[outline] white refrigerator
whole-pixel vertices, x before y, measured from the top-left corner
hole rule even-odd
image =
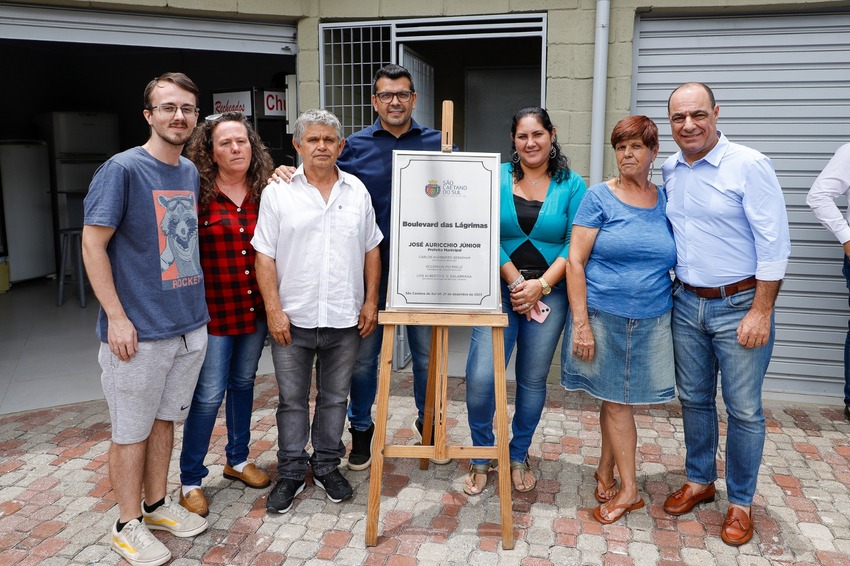
[[[47,144],[41,141],[23,140],[0,141],[0,199],[2,197],[4,245],[3,255],[8,256],[10,276],[10,282],[15,282],[49,275],[55,272],[53,229],[51,199],[50,167]]]

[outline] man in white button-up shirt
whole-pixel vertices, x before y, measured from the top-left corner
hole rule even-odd
[[[278,481],[268,496],[267,508],[284,514],[291,508],[295,496],[303,490],[308,464],[313,470],[315,486],[325,490],[330,501],[338,502],[352,497],[353,490],[338,468],[345,449],[341,441],[353,367],[359,350],[360,338],[376,330],[380,259],[378,245],[383,237],[376,223],[370,197],[364,185],[355,177],[341,171],[335,163],[345,143],[338,118],[325,110],[308,110],[297,119],[292,141],[303,163],[294,173],[289,187],[274,182],[263,191],[253,245],[257,253],[256,271],[273,339],[272,352],[280,396],[276,417],[279,435]],[[316,368],[316,407],[311,429],[308,403],[314,359]],[[313,454],[306,452],[308,440],[313,444]]]
[[[850,142],[839,148],[813,184],[808,194],[806,201],[815,215],[827,229],[831,231],[842,245],[844,254],[843,261],[843,273],[849,289],[850,287],[850,222],[850,209],[843,215],[834,199],[850,196]],[[848,330],[844,351],[845,373],[845,404],[844,415],[850,421],[850,330]]]

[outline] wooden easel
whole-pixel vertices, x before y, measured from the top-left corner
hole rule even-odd
[[[507,314],[460,313],[425,311],[411,312],[381,311],[378,323],[384,326],[378,381],[377,412],[373,440],[365,544],[374,547],[377,543],[384,458],[420,458],[420,469],[427,470],[430,458],[442,459],[449,458],[457,459],[486,458],[498,460],[502,546],[506,551],[514,548],[508,439],[507,403],[503,330],[508,324]],[[492,330],[495,397],[496,445],[491,447],[457,446],[446,446],[446,429],[448,358],[448,331],[451,326],[491,326]],[[397,325],[420,325],[433,326],[421,446],[386,445],[386,434],[393,351]],[[451,101],[443,101],[443,135],[442,152],[452,152],[452,133],[453,107]],[[432,440],[431,422],[435,426]]]

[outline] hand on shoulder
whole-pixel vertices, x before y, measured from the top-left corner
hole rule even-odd
[[[281,165],[276,168],[272,174],[272,177],[267,180],[268,184],[281,182],[290,183],[296,169],[295,167],[283,165]]]

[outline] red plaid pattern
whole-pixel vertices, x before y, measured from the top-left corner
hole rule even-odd
[[[206,291],[206,299],[211,319],[207,331],[214,335],[235,335],[255,332],[257,318],[266,316],[255,273],[255,251],[250,243],[258,219],[259,203],[250,201],[246,198],[242,206],[238,207],[225,196],[218,193],[199,214],[199,244]]]

